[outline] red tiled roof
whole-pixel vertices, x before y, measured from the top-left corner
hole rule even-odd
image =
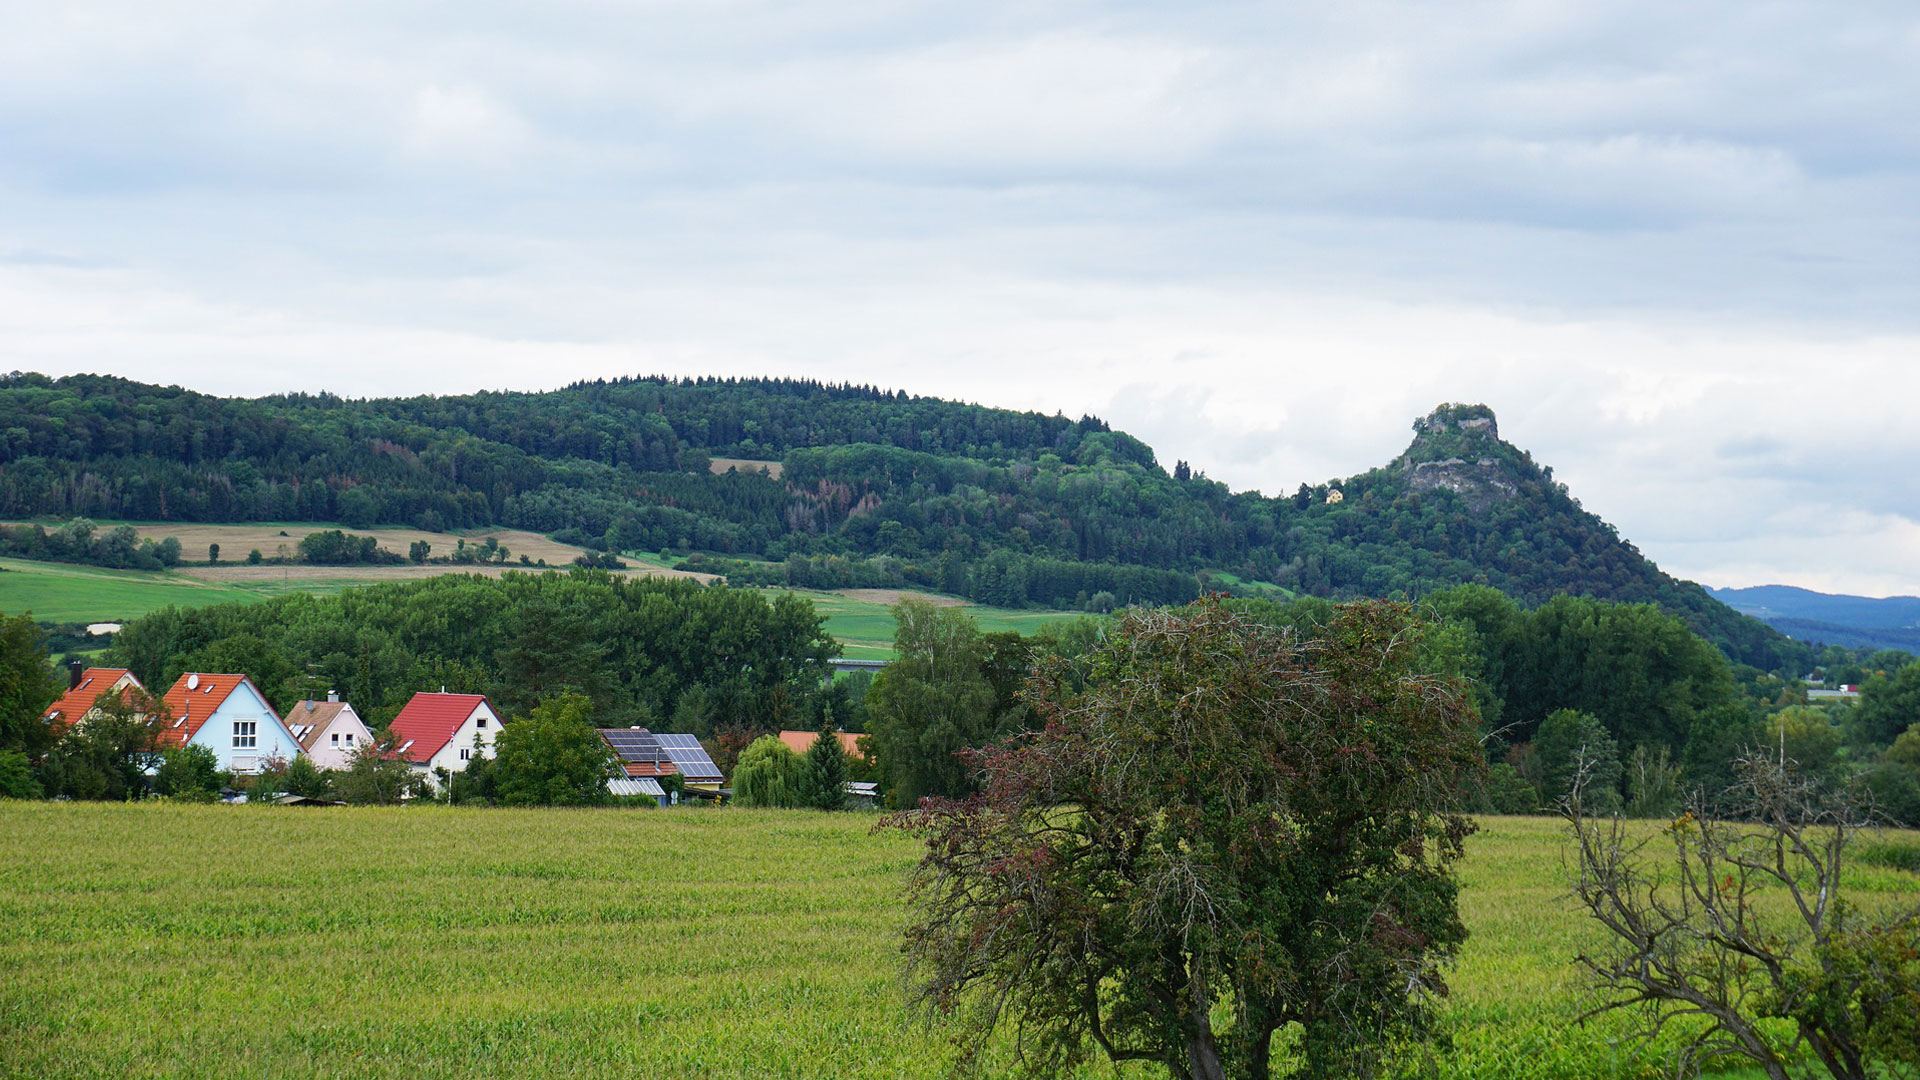
[[[130,674],[127,669],[102,668],[86,668],[82,676],[81,681],[47,709],[42,717],[61,729],[85,717],[96,705],[98,698],[122,678]],[[130,685],[140,686],[136,677]]]
[[[396,746],[406,747],[402,755],[410,762],[424,764],[450,741],[461,726],[486,699],[484,695],[422,692],[416,694],[393,720],[390,727]]]
[[[622,765],[628,777],[659,777],[673,775],[679,771],[671,761],[647,762],[632,762],[622,761]]]
[[[777,734],[783,744],[796,753],[805,755],[817,741],[818,733],[814,731],[794,730],[782,730]],[[862,737],[860,733],[837,730],[836,734],[843,750],[849,757],[858,760],[864,757],[858,746],[858,740]]]
[[[253,685],[245,674],[187,673],[180,676],[164,697],[168,710],[169,718],[158,739],[159,745],[184,745],[192,739],[199,729],[231,694],[243,684]],[[255,688],[254,692],[264,704],[265,697]],[[190,690],[189,680],[194,684]]]

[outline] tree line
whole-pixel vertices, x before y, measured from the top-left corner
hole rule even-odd
[[[1181,602],[1200,591],[1184,580],[1214,570],[1317,597],[1418,596],[1459,583],[1486,583],[1530,605],[1564,592],[1661,606],[1737,660],[1776,672],[1807,665],[1811,651],[1666,575],[1588,512],[1527,455],[1470,424],[1487,417],[1479,407],[1449,407],[1424,421],[1409,451],[1390,465],[1274,498],[1231,490],[1189,469],[1163,470],[1148,447],[1091,416],[1073,420],[804,381],[638,378],[579,384],[548,393],[349,400],[321,394],[230,400],[106,377],[14,375],[0,380],[0,515],[214,521],[305,520],[442,529],[497,525],[530,528],[605,551],[700,552],[739,559],[742,584],[776,575],[884,577],[897,568],[905,581],[997,604],[1087,606],[1103,591],[1121,601]],[[1453,463],[1499,488],[1500,497],[1413,481],[1423,468]],[[786,474],[707,471],[714,455],[782,461]]]

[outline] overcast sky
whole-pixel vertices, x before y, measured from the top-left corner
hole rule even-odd
[[[1717,586],[1778,582],[1877,595],[1920,591],[1920,7],[1894,2],[1377,3],[777,2],[111,3],[65,0],[0,12],[0,369],[109,372],[231,395],[320,388],[354,396],[556,386],[577,378],[634,373],[808,375],[1048,412],[1095,413],[1230,485],[1276,493],[1382,464],[1406,444],[1411,420],[1444,400],[1487,402],[1515,441],[1670,572]]]

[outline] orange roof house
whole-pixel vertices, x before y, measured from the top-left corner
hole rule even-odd
[[[818,739],[818,733],[814,731],[798,730],[783,730],[778,733],[779,740],[797,754],[806,754]],[[866,756],[858,746],[858,740],[863,737],[861,733],[837,731],[836,735],[845,754],[855,760],[863,760]]]
[[[83,721],[94,711],[100,698],[113,691],[143,687],[138,679],[128,669],[88,667],[81,671],[77,666],[73,670],[68,691],[47,709],[42,718],[58,734]]]
[[[169,719],[159,735],[160,746],[204,745],[215,753],[222,768],[244,773],[255,771],[272,759],[286,760],[303,753],[298,740],[258,689],[245,674],[217,673],[187,673],[180,676],[164,697]]]

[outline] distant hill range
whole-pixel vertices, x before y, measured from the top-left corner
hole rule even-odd
[[[1854,648],[1892,648],[1920,654],[1920,597],[1873,598],[1821,593],[1792,586],[1768,585],[1735,589],[1708,589],[1709,594],[1736,610],[1759,619],[1797,640]]]
[[[1494,412],[1482,405],[1446,405],[1417,420],[1407,451],[1377,469],[1276,497],[1233,491],[1178,462],[1166,469],[1149,446],[1097,419],[1007,411],[868,387],[785,380],[634,378],[576,384],[556,391],[354,400],[320,393],[234,400],[104,376],[0,376],[0,516],[218,522],[335,521],[357,529],[385,523],[435,530],[507,525],[598,548],[693,553],[733,581],[823,587],[923,587],[998,605],[1102,608],[1116,602],[1177,602],[1210,590],[1340,597],[1418,595],[1460,583],[1485,583],[1531,605],[1561,593],[1661,605],[1738,660],[1771,670],[1805,664],[1807,648],[1663,572],[1581,504],[1526,452],[1500,439]]]

